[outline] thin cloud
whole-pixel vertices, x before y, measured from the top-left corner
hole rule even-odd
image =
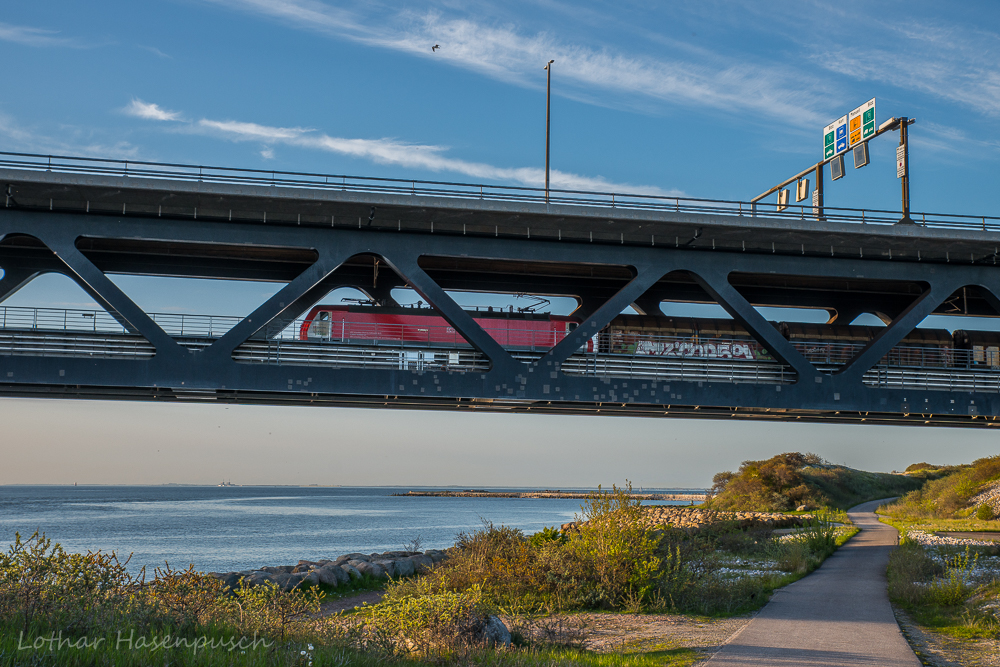
[[[79,128],[65,127],[61,129],[82,138],[60,139],[24,126],[8,115],[0,114],[0,142],[9,150],[42,154],[65,154],[89,157],[134,158],[138,155],[138,148],[126,141],[106,142],[88,140],[88,132]]]
[[[160,121],[179,121],[183,120],[182,115],[178,112],[164,110],[155,103],[147,103],[134,97],[130,103],[122,111],[128,115],[144,119]]]
[[[166,59],[173,59],[173,57],[157,48],[152,46],[144,45],[140,45],[139,47],[161,58]]]
[[[861,50],[840,46],[818,50],[811,59],[822,67],[858,80],[875,81],[924,93],[962,105],[983,114],[993,116],[1000,115],[1000,72],[995,55],[1000,47],[1000,34],[966,26],[941,22],[930,24],[913,19],[899,21],[882,19],[874,20],[882,36],[878,47],[867,47]]]
[[[300,29],[304,29],[377,47],[433,58],[504,81],[532,88],[541,85],[540,63],[556,59],[556,72],[569,96],[604,104],[621,97],[706,108],[732,113],[749,112],[802,126],[814,125],[826,118],[817,110],[830,98],[821,82],[783,67],[723,58],[712,53],[701,62],[649,58],[564,42],[544,32],[524,34],[513,25],[486,25],[468,19],[444,19],[438,13],[416,14],[408,12],[368,21],[354,12],[332,7],[315,0],[209,0],[219,4],[267,16]],[[595,95],[594,89],[619,94],[619,97]],[[439,42],[443,47],[432,54],[429,46]],[[794,80],[796,87],[788,87],[779,82]]]
[[[261,154],[267,159],[273,156],[273,145],[278,144],[333,153],[386,165],[437,172],[449,172],[476,179],[520,184],[531,187],[544,186],[544,169],[532,167],[503,167],[449,157],[445,146],[408,143],[386,138],[366,139],[335,137],[309,128],[268,126],[244,121],[202,119],[189,125],[189,130],[234,142],[258,142],[266,145]],[[550,185],[556,189],[614,192],[671,196],[685,196],[680,190],[666,190],[653,186],[615,183],[599,176],[587,176],[554,170],[550,174]]]
[[[62,47],[79,48],[83,47],[76,40],[60,37],[58,31],[24,26],[18,26],[0,22],[0,40],[35,47]]]
[[[916,147],[938,153],[952,154],[965,157],[971,154],[984,155],[984,151],[996,154],[1000,149],[1000,141],[973,138],[960,129],[939,124],[928,121],[920,121],[915,128],[919,131],[910,130],[908,138],[909,143]]]

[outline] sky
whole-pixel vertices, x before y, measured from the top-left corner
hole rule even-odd
[[[552,187],[746,200],[822,159],[822,127],[874,97],[877,124],[895,115],[917,118],[910,131],[912,210],[989,216],[1000,212],[1000,31],[1000,5],[995,3],[674,1],[669,3],[528,1],[322,2],[318,0],[172,0],[79,2],[39,0],[10,4],[0,16],[0,50],[6,94],[0,97],[0,150],[387,177],[542,186],[544,173],[546,63],[552,59]],[[715,471],[781,451],[808,450],[855,467],[890,470],[924,458],[952,464],[996,452],[995,435],[965,430],[570,417],[476,415],[335,409],[184,406],[0,399],[5,441],[18,444],[18,453],[0,471],[0,483],[147,483],[180,482],[312,483],[591,486],[632,480],[645,486],[705,486]],[[281,286],[115,276],[115,281],[147,311],[245,315]],[[872,141],[870,165],[826,186],[827,205],[898,210],[900,194],[894,168],[895,132]],[[88,308],[93,303],[66,278],[46,275],[1,305]],[[466,294],[467,304],[509,298]],[[521,463],[526,456],[540,462],[529,473]],[[268,458],[279,453],[289,464],[274,467]],[[553,313],[572,307],[554,302]]]

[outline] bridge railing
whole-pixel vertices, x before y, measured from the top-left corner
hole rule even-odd
[[[88,332],[114,334],[128,334],[128,330],[120,321],[106,311],[100,310],[43,308],[0,306],[0,329],[44,331]],[[171,336],[215,338],[220,337],[244,318],[238,317],[165,313],[150,313],[149,317]]]
[[[354,176],[350,175],[251,169],[22,153],[0,152],[0,167],[35,171],[100,175],[119,177],[285,187],[515,202],[527,202],[633,210],[654,210],[742,216],[765,216],[773,218],[816,219],[812,204],[790,204],[783,211],[774,203],[692,198],[666,194],[550,189],[521,186]],[[922,212],[910,212],[915,224],[931,228],[988,231],[1000,231],[1000,217]],[[861,224],[893,224],[899,221],[900,211],[833,207],[825,206],[822,218],[827,221]]]
[[[735,363],[750,362],[780,365],[767,350],[753,339],[666,335],[659,336],[643,333],[601,332],[581,347],[576,354],[652,361],[656,359],[721,360]],[[265,332],[269,345],[294,349],[295,343],[330,344],[394,348],[416,347],[446,349],[472,349],[471,345],[450,326],[346,322],[314,322],[305,341],[300,338],[304,319],[298,319],[274,331]],[[129,330],[110,314],[101,310],[40,308],[0,306],[0,330],[40,331],[126,335]],[[978,351],[957,349],[949,345],[903,345],[894,346],[877,364],[883,368],[972,368],[1000,373],[1000,354],[993,348]],[[239,317],[167,313],[151,313],[149,317],[171,336],[188,339],[217,339],[243,319]],[[535,352],[544,352],[560,342],[569,333],[560,328],[533,330],[502,328],[509,320],[481,321],[487,333],[507,349]],[[846,364],[865,348],[863,343],[793,341],[793,346],[817,367],[837,367]]]

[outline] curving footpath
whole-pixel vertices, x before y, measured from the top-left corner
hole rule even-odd
[[[889,602],[885,575],[889,554],[897,541],[897,530],[879,522],[874,512],[883,500],[862,504],[849,510],[850,519],[862,530],[810,575],[776,592],[771,600],[743,630],[735,635],[706,663],[705,667],[783,666],[823,667],[869,665],[883,667],[920,667],[920,663],[900,631]]]

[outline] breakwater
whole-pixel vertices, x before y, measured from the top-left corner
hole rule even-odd
[[[403,493],[393,493],[392,496],[419,497],[453,497],[476,498],[501,498],[578,499],[583,500],[592,497],[594,493],[580,492],[542,491],[518,492],[494,491],[470,489],[461,491],[410,491]],[[707,494],[702,492],[693,492],[689,493],[632,493],[628,496],[634,500],[647,501],[681,501],[702,502],[707,498]]]
[[[405,577],[426,572],[432,565],[446,558],[446,551],[433,549],[422,552],[416,551],[394,551],[370,554],[354,553],[341,555],[333,559],[322,559],[317,561],[301,560],[295,565],[266,566],[252,570],[207,573],[233,589],[239,588],[242,582],[249,586],[273,584],[287,591],[306,583],[314,585],[322,584],[333,587],[367,575],[377,579]]]

